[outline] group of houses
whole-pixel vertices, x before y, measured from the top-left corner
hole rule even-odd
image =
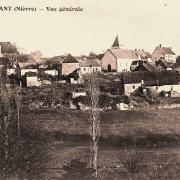
[[[99,72],[99,74],[108,74],[115,75],[121,74],[119,80],[125,84],[124,89],[127,95],[128,94],[135,89],[147,79],[147,78],[152,76],[152,74],[156,74],[156,78],[154,78],[154,81],[158,82],[162,80],[157,80],[157,72],[163,72],[170,73],[173,71],[178,77],[174,80],[160,85],[176,85],[178,90],[179,84],[179,78],[180,58],[173,51],[171,47],[163,47],[160,43],[160,45],[156,47],[152,54],[142,49],[137,49],[133,50],[127,49],[122,48],[120,44],[117,36],[111,48],[107,49],[106,52],[100,55],[95,55],[93,58],[89,56],[83,56],[75,57],[70,54],[57,56],[50,58],[43,58],[41,53],[37,51],[30,54],[23,54],[19,53],[16,47],[12,43],[8,42],[0,42],[0,68],[6,70],[6,74],[9,78],[9,84],[15,83],[21,86],[29,87],[34,86],[41,86],[51,84],[53,81],[63,83],[69,82],[70,83],[82,83],[83,76],[90,73]],[[143,75],[138,74],[145,74],[147,77]],[[128,81],[127,78],[127,73],[128,75]],[[158,84],[156,82],[156,87]]]

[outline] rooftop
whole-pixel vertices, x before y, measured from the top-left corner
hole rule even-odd
[[[137,59],[138,57],[135,52],[134,50],[125,49],[119,48],[121,49],[109,49],[109,50],[116,58],[129,59]]]
[[[77,59],[70,54],[69,54],[67,55],[63,58],[62,64],[63,63],[78,63]]]
[[[101,63],[100,63],[99,59],[86,59],[88,58],[79,60],[80,66],[81,67],[91,67],[89,66],[96,67],[101,67]]]

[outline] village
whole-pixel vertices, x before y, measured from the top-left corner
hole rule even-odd
[[[6,77],[6,86],[10,88],[19,87],[27,91],[34,89],[39,89],[42,91],[56,86],[56,91],[64,91],[71,94],[72,103],[70,100],[69,108],[74,109],[80,108],[81,109],[89,109],[84,104],[82,107],[82,102],[78,105],[73,103],[75,99],[83,99],[78,97],[84,97],[83,101],[86,101],[87,91],[84,84],[85,84],[89,75],[93,73],[96,77],[100,91],[101,99],[110,99],[120,97],[120,101],[116,103],[117,108],[121,110],[128,109],[132,109],[130,103],[127,107],[127,100],[121,100],[126,98],[122,98],[123,95],[129,97],[134,94],[145,98],[148,103],[155,102],[156,97],[180,97],[180,57],[174,53],[171,47],[164,47],[161,44],[156,47],[152,53],[148,52],[143,49],[134,49],[136,50],[125,49],[120,45],[119,40],[117,35],[112,45],[105,53],[98,55],[92,52],[88,55],[74,56],[70,54],[56,56],[49,58],[43,58],[41,51],[33,52],[30,54],[25,54],[19,53],[17,48],[10,42],[0,42],[0,66],[4,73],[4,77]],[[109,103],[106,108],[110,108],[111,109],[114,103]],[[57,104],[54,101],[53,104]]]
[[[20,53],[15,45],[10,42],[0,42],[0,62],[1,100],[0,104],[1,130],[1,140],[0,156],[2,160],[0,164],[1,173],[0,178],[15,176],[19,179],[70,179],[114,179],[138,179],[142,177],[146,179],[172,179],[179,178],[179,147],[180,143],[179,126],[180,91],[180,56],[176,55],[172,48],[158,45],[151,54],[143,49],[136,49],[132,50],[123,48],[120,44],[117,36],[112,44],[103,54],[96,54],[92,52],[87,55],[73,56],[73,54],[68,54],[51,57],[44,57],[40,51],[33,52],[29,54]]]

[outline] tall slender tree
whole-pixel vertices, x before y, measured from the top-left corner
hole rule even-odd
[[[88,83],[90,96],[91,108],[90,115],[91,129],[90,127],[91,141],[91,163],[90,161],[91,167],[94,171],[94,175],[97,179],[98,171],[97,163],[98,153],[98,143],[100,135],[100,119],[98,106],[99,98],[99,88],[97,78],[97,74],[93,72],[91,72],[89,76],[89,81]]]

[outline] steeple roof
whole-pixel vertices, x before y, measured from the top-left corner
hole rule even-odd
[[[117,35],[112,46],[112,48],[119,48],[120,44],[119,46],[119,42],[118,35]]]

